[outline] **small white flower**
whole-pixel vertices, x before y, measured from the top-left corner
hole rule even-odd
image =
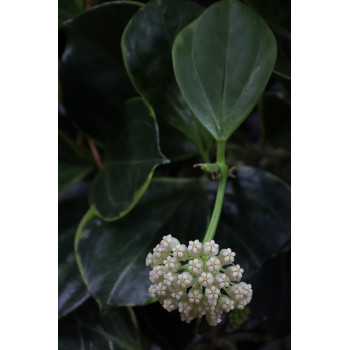
[[[152,266],[153,262],[154,262],[153,255],[154,254],[149,253],[146,258],[146,266]]]
[[[165,251],[163,246],[159,244],[153,249],[154,255],[157,258],[161,258],[163,256]]]
[[[198,279],[198,281],[202,286],[207,287],[212,285],[214,281],[213,275],[209,272],[202,272]]]
[[[168,286],[170,286],[174,280],[174,276],[171,272],[167,272],[166,274],[165,272],[163,279],[164,277],[164,281],[163,282]]]
[[[174,300],[169,298],[170,299],[165,299],[163,302],[163,307],[169,312],[173,311],[178,308],[178,306]]]
[[[232,281],[238,282],[241,280],[244,269],[240,267],[240,265],[236,264],[238,265],[234,265],[227,267],[225,271],[227,275],[230,279]]]
[[[204,307],[200,305],[197,305],[193,307],[192,313],[193,313],[195,317],[200,318],[202,318],[206,313],[206,311]]]
[[[219,308],[220,308],[226,312],[228,313],[229,312],[234,309],[234,301],[230,298],[227,296],[224,295],[220,297],[218,304]]]
[[[220,289],[222,288],[229,287],[229,283],[230,281],[227,275],[223,273],[218,273],[215,277],[216,284]]]
[[[161,282],[156,285],[157,293],[157,294],[159,297],[166,296],[167,292],[167,286]]]
[[[192,307],[188,302],[184,301],[180,302],[179,301],[178,308],[179,306],[179,311],[180,313],[189,314],[192,309]]]
[[[214,240],[209,241],[211,242],[206,242],[204,245],[204,250],[205,254],[209,255],[210,256],[214,256],[218,254],[218,248],[219,248],[218,244],[216,244]]]
[[[202,298],[203,298],[203,295],[200,289],[193,288],[189,291],[188,296],[189,302],[192,303],[198,304],[200,303]]]
[[[149,293],[151,297],[151,298],[155,298],[157,294],[157,288],[156,286],[152,284],[149,288]]]
[[[186,291],[185,291],[180,287],[173,289],[172,293],[171,294],[172,297],[177,300],[180,300],[184,298]]]
[[[239,309],[241,309],[251,301],[253,292],[250,284],[247,284],[243,282],[239,282],[241,283],[234,285],[228,289],[229,294],[233,299],[235,303],[235,307]]]
[[[203,270],[203,261],[201,259],[197,259],[191,260],[189,261],[189,265],[188,269],[195,275],[196,275],[200,274]]]
[[[175,247],[178,243],[179,245],[179,241],[175,238],[170,235],[166,235],[168,236],[163,236],[163,238],[160,244],[164,249],[165,251],[170,252],[174,246]]]
[[[221,309],[217,308],[214,308],[209,311],[211,312],[207,312],[206,317],[206,319],[209,325],[211,326],[215,326],[219,323],[221,322],[221,316],[223,311]]]
[[[180,312],[181,318],[181,320],[189,324],[195,317],[192,315],[188,313],[188,314]]]
[[[164,265],[167,270],[170,271],[175,272],[180,266],[180,264],[175,257],[169,256],[163,262]]]
[[[207,266],[209,271],[213,271],[216,272],[220,270],[221,266],[220,260],[216,257],[211,257],[206,263]]]
[[[192,286],[193,282],[193,278],[191,274],[187,272],[183,272],[183,273],[178,275],[178,278],[177,283],[183,287],[183,288],[187,288],[191,286]]]
[[[187,260],[188,256],[188,254],[187,247],[183,244],[178,244],[172,249],[173,253],[173,256],[177,258],[179,259],[177,260],[183,261]]]
[[[229,248],[227,249],[223,249],[221,250],[219,255],[220,261],[221,261],[223,265],[231,264],[234,260],[234,258],[236,254],[235,252],[231,252],[233,251]]]
[[[189,243],[188,250],[191,255],[195,257],[200,256],[202,252],[202,244],[198,239],[194,241],[189,241]]]

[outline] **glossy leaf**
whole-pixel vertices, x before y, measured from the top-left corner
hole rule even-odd
[[[173,48],[173,58],[176,78],[185,99],[196,116],[217,140],[227,140],[254,108],[266,85],[271,74],[276,58],[276,43],[272,32],[259,16],[247,6],[236,0],[223,0],[211,6],[196,20],[182,30],[176,39]]]
[[[229,247],[236,252],[236,260],[245,270],[244,276],[246,280],[260,269],[265,261],[272,256],[281,252],[290,240],[290,187],[276,177],[264,171],[249,167],[237,167],[236,178],[228,182],[225,199],[217,233],[215,239],[221,247]],[[211,197],[214,197],[213,187],[209,192]]]
[[[155,168],[159,165],[168,162],[159,149],[159,139],[156,121],[152,115],[152,111],[148,108],[140,98],[133,98],[126,102],[123,110],[120,114],[118,119],[112,128],[112,133],[107,146],[103,169],[99,174],[92,184],[89,199],[90,203],[97,213],[100,216],[106,220],[116,220],[127,214],[137,203],[147,188],[151,180]]]
[[[166,179],[153,182],[141,200],[131,213],[121,220],[110,222],[103,221],[90,210],[83,219],[77,232],[75,245],[77,261],[89,289],[102,308],[120,305],[134,305],[146,303],[150,300],[148,290],[150,283],[148,278],[149,270],[145,265],[146,256],[161,239],[164,234],[171,234],[181,241],[197,238],[201,239],[205,229],[207,214],[205,195],[200,184],[191,180],[176,180]]]
[[[175,79],[172,62],[171,50],[175,37],[181,29],[199,16],[203,12],[203,7],[187,1],[169,0],[153,0],[139,10],[137,14],[132,18],[124,32],[122,42],[122,47],[124,59],[129,75],[136,89],[154,108],[157,118],[163,118],[195,144],[199,152],[205,152],[210,147],[212,138],[196,119],[184,101]]]
[[[288,336],[291,332],[291,253],[290,250],[273,258],[266,262],[260,272],[253,278],[252,282],[254,289],[254,296],[251,304],[252,316],[260,322],[270,333],[279,338]]]
[[[60,76],[62,95],[62,101],[69,117],[88,135],[103,143],[110,128],[110,123],[117,115],[121,105],[126,100],[136,94],[129,80],[123,64],[120,45],[121,35],[126,25],[132,16],[140,7],[136,3],[120,2],[113,2],[96,6],[70,21],[65,22],[62,26],[66,40],[66,45],[61,59]]]
[[[130,314],[126,308],[119,308],[110,310],[106,316],[100,316],[96,311],[91,313],[91,304],[88,309],[78,310],[74,317],[70,317],[61,321],[58,326],[58,335],[59,349],[66,350],[75,350],[79,349],[86,350],[109,350],[113,349],[134,350],[140,350],[142,349],[138,330],[133,322]]]
[[[88,207],[88,203],[86,194],[72,198],[61,203],[59,203],[58,210],[58,243],[59,247],[58,252],[58,317],[61,318],[74,310],[84,302],[89,296],[89,294],[80,274],[75,258],[74,251],[74,239],[77,228],[81,219]]]
[[[189,344],[196,334],[196,325],[199,320],[196,320],[188,324],[182,321],[178,312],[164,312],[164,308],[157,302],[149,305],[133,308],[137,317],[140,329],[150,340],[158,345],[161,349],[174,350],[185,349],[188,344]],[[164,327],[165,323],[167,327]]]
[[[84,4],[84,0],[58,0],[58,24],[60,25],[65,21],[76,16],[80,13],[84,11],[85,6]]]
[[[69,188],[83,179],[93,170],[94,166],[94,161],[90,153],[83,147],[79,145],[74,141],[69,138],[65,133],[59,130],[58,135],[58,189],[59,193]]]

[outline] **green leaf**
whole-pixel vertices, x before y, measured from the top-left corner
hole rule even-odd
[[[267,259],[280,252],[288,243],[290,239],[290,187],[276,177],[264,171],[249,167],[238,167],[235,179],[229,181],[218,229],[215,239],[222,248],[228,247],[237,253],[235,261],[245,270],[244,277],[246,279],[259,270]],[[209,192],[214,198],[214,190],[212,186]]]
[[[260,272],[253,278],[252,283],[254,290],[254,295],[251,304],[252,316],[259,321],[261,325],[277,338],[281,338],[290,335],[291,331],[291,253],[289,249],[288,251],[273,258],[266,262]]]
[[[145,260],[147,255],[165,234],[170,234],[187,243],[191,239],[201,238],[205,230],[207,215],[207,208],[205,194],[199,182],[191,180],[177,180],[165,179],[152,182],[146,193],[131,213],[121,220],[110,222],[103,221],[90,210],[83,219],[78,229],[75,242],[76,256],[80,270],[90,291],[102,308],[121,305],[133,305],[147,303],[150,299],[148,291],[150,283],[148,277],[150,269],[145,266]]]
[[[59,130],[58,133],[58,189],[59,193],[69,188],[83,179],[93,170],[94,166],[94,161],[90,153],[83,147],[79,145],[68,137],[63,131]]]
[[[84,11],[85,6],[84,5],[84,1],[82,0],[59,0],[58,3],[58,22],[59,26],[65,21],[71,18],[76,16],[80,13]]]
[[[248,4],[252,5],[263,18],[270,24],[286,31],[290,33],[291,27],[291,0],[245,0]]]
[[[116,220],[126,215],[137,203],[147,188],[150,182],[154,171],[157,166],[168,162],[159,149],[159,139],[156,121],[151,111],[140,98],[133,98],[126,102],[124,108],[115,124],[112,128],[112,133],[107,146],[103,170],[101,171],[92,184],[89,199],[90,203],[100,217],[106,220]]]
[[[106,316],[102,316],[98,315],[98,310],[92,313],[91,310],[91,305],[89,305],[90,309],[79,310],[74,316],[59,322],[58,333],[59,349],[66,350],[75,350],[79,349],[86,350],[109,350],[113,349],[134,350],[141,350],[142,348],[138,331],[132,319],[130,312],[125,308],[119,308],[110,310]]]
[[[135,95],[135,92],[126,73],[123,63],[120,45],[121,36],[124,28],[132,16],[140,8],[136,3],[118,2],[113,2],[96,6],[70,21],[65,22],[62,26],[66,39],[66,45],[61,59],[60,76],[62,95],[62,102],[68,115],[81,130],[101,143],[103,143],[110,128],[110,123],[118,114],[121,104],[127,99]]]
[[[274,36],[269,28],[257,14],[247,6],[236,0],[223,0],[211,6],[196,20],[182,30],[176,39],[173,48],[173,59],[176,78],[185,99],[199,120],[210,132],[216,140],[227,140],[250,113],[261,96],[271,74],[276,58],[276,44]]]
[[[122,49],[125,63],[130,77],[136,89],[154,108],[157,118],[163,118],[174,127],[179,130],[190,140],[194,143],[200,153],[207,152],[212,142],[210,134],[202,127],[184,101],[175,79],[172,62],[171,49],[176,36],[181,29],[199,16],[203,11],[203,7],[186,1],[170,0],[157,0],[148,3],[138,11],[136,15],[132,18],[124,32],[122,40]]]
[[[166,313],[160,303],[157,302],[149,305],[133,308],[138,320],[140,329],[150,340],[158,345],[162,349],[173,350],[186,349],[186,346],[189,344],[196,334],[197,323],[199,318],[188,324],[182,321],[178,312]],[[167,327],[163,327],[166,323]]]
[[[59,204],[58,209],[58,245],[58,315],[59,319],[73,311],[85,301],[90,296],[80,274],[75,258],[74,251],[74,239],[77,228],[81,219],[88,207],[88,202],[85,194],[65,201]]]

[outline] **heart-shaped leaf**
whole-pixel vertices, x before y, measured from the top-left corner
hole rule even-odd
[[[88,135],[103,143],[110,128],[110,124],[117,114],[122,103],[127,99],[135,95],[134,90],[130,82],[124,67],[121,52],[120,43],[123,30],[134,13],[140,8],[136,2],[112,2],[93,7],[72,20],[65,22],[62,26],[66,40],[65,50],[62,55],[60,69],[59,69],[63,104],[69,117]]]
[[[150,283],[148,278],[149,270],[145,265],[146,256],[165,234],[170,234],[187,243],[189,239],[201,238],[205,230],[207,215],[207,208],[205,194],[199,182],[191,180],[175,180],[167,179],[154,181],[134,210],[121,220],[110,222],[101,221],[91,209],[83,219],[78,229],[75,242],[76,256],[80,269],[89,289],[102,308],[121,305],[133,305],[145,303],[150,300],[148,289]]]
[[[86,194],[59,203],[58,212],[59,216],[58,227],[59,234],[58,239],[59,248],[58,253],[58,317],[61,318],[77,308],[79,306],[90,296],[80,274],[75,258],[74,251],[74,239],[77,228],[81,219],[88,207],[88,203]]]
[[[94,167],[94,161],[90,153],[83,147],[79,145],[68,137],[63,131],[59,130],[58,133],[58,191],[59,193],[69,188],[80,181],[86,177]]]
[[[117,120],[113,126],[107,147],[103,169],[96,178],[92,184],[89,199],[90,203],[97,213],[100,216],[106,220],[116,220],[127,214],[137,203],[147,188],[151,180],[154,170],[159,164],[163,164],[168,162],[159,149],[159,140],[157,124],[152,112],[140,98],[134,98],[127,101]]]
[[[236,260],[245,270],[244,278],[248,278],[254,273],[259,271],[265,261],[272,256],[281,252],[288,243],[290,239],[290,188],[281,180],[267,172],[252,167],[238,167],[236,178],[228,182],[225,199],[217,233],[215,239],[221,247],[229,247],[236,252]],[[215,189],[211,186],[210,194],[214,197]]]
[[[173,59],[176,78],[185,99],[196,116],[217,140],[227,140],[254,108],[266,85],[271,74],[276,58],[276,44],[275,39],[270,29],[258,15],[251,9],[237,0],[224,0],[210,6],[200,17],[182,30],[176,39],[173,48]]]
[[[196,119],[184,101],[175,79],[172,62],[171,49],[176,36],[181,29],[195,19],[202,13],[204,8],[188,1],[158,0],[151,1],[141,8],[129,23],[124,32],[122,40],[122,49],[125,63],[130,77],[136,89],[154,108],[157,118],[162,118],[179,130],[194,143],[200,153],[207,152],[212,142],[212,137]]]
[[[80,349],[87,350],[109,350],[113,349],[134,350],[142,350],[139,333],[134,323],[129,311],[125,308],[118,308],[108,311],[107,315],[103,316],[99,316],[99,310],[90,304],[86,307],[77,311],[74,316],[66,318],[59,322],[58,329],[58,334],[59,350],[75,350]]]

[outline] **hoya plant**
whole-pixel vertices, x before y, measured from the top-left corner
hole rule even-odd
[[[59,0],[59,173],[58,180],[59,202],[59,289],[58,293],[59,349],[265,349],[266,343],[274,349],[284,349],[290,342],[290,76],[289,51],[290,47],[289,4],[279,1],[240,1],[236,0],[202,1],[169,0],[131,1],[107,1]]]

